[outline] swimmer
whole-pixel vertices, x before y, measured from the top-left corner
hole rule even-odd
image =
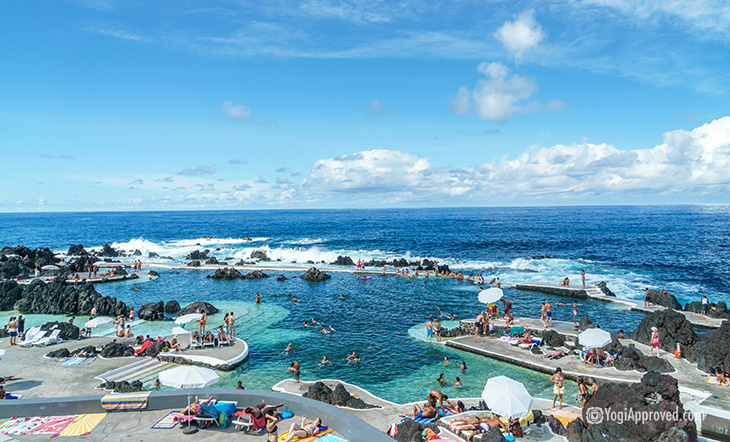
[[[292,343],[289,343],[285,349],[284,352],[287,353],[293,349],[293,347]]]
[[[443,373],[441,373],[437,379],[437,381],[441,386],[445,386],[446,385],[445,374]]]
[[[447,366],[451,363],[448,357],[449,356],[445,356],[443,361],[440,364],[440,365]]]
[[[325,355],[321,361],[320,364],[322,364],[322,365],[331,363],[330,359],[329,361],[328,359],[326,355]]]
[[[304,320],[303,325],[303,327],[307,328],[309,325],[306,320],[305,322]]]
[[[336,331],[335,330],[333,326],[334,325],[329,325],[329,330],[332,332]]]
[[[467,367],[465,361],[463,361],[459,364],[457,364],[460,368],[463,374],[464,373],[465,373],[467,369]]]
[[[452,384],[456,387],[460,387],[464,385],[463,384],[458,376],[455,378],[455,382],[449,382]]]
[[[339,297],[340,300],[345,300],[344,294],[343,296],[342,293]]]
[[[353,352],[351,354],[347,356],[346,360],[350,361],[354,361],[356,362],[360,360],[359,354],[358,356],[355,351],[351,351]]]

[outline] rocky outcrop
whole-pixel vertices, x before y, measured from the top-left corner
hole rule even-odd
[[[327,403],[333,405],[358,409],[363,409],[376,408],[376,406],[366,403],[360,399],[352,396],[342,384],[337,384],[334,391],[322,382],[318,381],[311,385],[303,396],[312,399]]]
[[[2,280],[0,283],[0,311],[4,311],[13,310],[16,302],[22,298],[23,288],[14,281],[12,280]]]
[[[618,348],[608,350],[619,356],[613,366],[619,370],[636,370],[641,372],[654,371],[661,373],[672,373],[674,369],[669,362],[664,359],[658,358],[655,356],[648,356],[639,351],[632,343],[627,346],[623,346],[619,344]]]
[[[232,267],[226,267],[222,268],[217,268],[213,275],[208,275],[207,278],[215,279],[218,280],[222,279],[227,280],[242,279],[243,275],[239,271]]]
[[[660,348],[671,353],[675,350],[677,343],[679,343],[685,353],[697,342],[697,336],[693,329],[691,324],[682,314],[670,309],[650,313],[642,320],[637,328],[629,335],[630,339],[642,343],[649,344],[651,340],[651,327],[657,327],[660,335]]]
[[[70,256],[81,256],[88,255],[88,252],[87,252],[82,244],[78,244],[74,245],[71,245],[68,250],[67,255]]]
[[[70,351],[66,348],[64,347],[50,352],[45,355],[46,357],[51,358],[65,358],[69,356],[70,355]]]
[[[160,274],[157,272],[153,270],[149,270],[148,272],[148,276],[151,277],[160,277]]]
[[[730,319],[730,309],[729,311],[726,302],[719,302],[717,303],[710,303],[708,311],[707,316],[711,318],[722,319]],[[701,301],[693,301],[693,302],[685,304],[684,310],[690,312],[700,314],[701,312]]]
[[[25,313],[84,315],[89,314],[92,308],[96,307],[97,315],[105,315],[114,316],[127,314],[129,309],[126,304],[114,298],[103,296],[96,291],[93,284],[87,283],[79,287],[66,284],[61,276],[48,283],[44,283],[38,279],[22,289],[21,294],[11,285],[2,284],[0,288],[5,289],[10,289],[10,294],[3,297],[0,302],[0,306],[5,307],[10,298],[15,300],[13,307],[5,310],[18,310]]]
[[[80,273],[88,272],[89,270],[93,268],[94,263],[97,261],[95,257],[88,255],[82,255],[70,261],[69,265],[67,266],[67,270],[71,272]]]
[[[116,342],[109,342],[101,349],[100,355],[105,358],[114,358],[119,357],[134,356],[134,350],[132,347]]]
[[[543,332],[542,337],[542,344],[551,347],[560,347],[564,346],[566,340],[565,336],[553,330],[547,330]]]
[[[165,312],[170,314],[174,314],[178,313],[181,309],[181,308],[178,302],[174,300],[171,300],[166,303],[164,307]]]
[[[164,319],[164,303],[160,301],[156,303],[149,303],[141,306],[137,311],[137,315],[140,319],[147,320],[160,320]]]
[[[726,371],[730,370],[730,337],[730,321],[727,320],[722,323],[720,328],[712,331],[706,335],[700,336],[696,344],[691,348],[685,350],[685,355],[691,360],[697,363],[698,368],[703,371],[708,372],[712,369],[721,369]]]
[[[97,254],[98,256],[111,257],[118,257],[123,256],[121,252],[113,248],[108,244],[104,244],[101,249]]]
[[[551,295],[568,297],[580,299],[584,299],[588,298],[587,292],[581,288],[560,287],[526,284],[515,284],[514,288],[519,290],[532,291]]]
[[[194,260],[187,263],[188,268],[189,267],[200,267],[201,264],[199,260]]]
[[[411,442],[415,441],[420,442],[426,440],[422,437],[422,433],[428,428],[437,433],[441,432],[436,424],[427,425],[418,423],[410,419],[405,419],[403,422],[397,425],[397,432],[393,439],[399,442]]]
[[[76,340],[79,335],[79,328],[74,325],[67,322],[49,322],[42,325],[41,328],[42,331],[46,331],[46,336],[50,336],[53,330],[60,330],[58,337],[63,340]]]
[[[0,249],[0,255],[17,255],[17,259],[20,259],[23,265],[33,270],[43,266],[58,263],[60,260],[55,257],[53,252],[48,247],[42,247],[34,249],[30,249],[24,246],[20,245],[15,247],[10,247],[6,246]]]
[[[149,252],[148,254],[148,258],[159,258],[159,254],[158,254],[154,252]]]
[[[643,376],[640,384],[611,383],[603,383],[596,393],[590,398],[583,409],[582,422],[586,424],[584,429],[580,423],[575,425],[582,428],[573,428],[571,432],[566,432],[569,442],[591,442],[620,440],[628,442],[651,441],[674,441],[693,442],[697,441],[697,431],[694,421],[684,419],[684,409],[679,397],[679,392],[676,379],[671,376],[650,372]],[[640,419],[614,419],[604,418],[605,413],[598,418],[594,411],[596,408],[613,413],[621,413],[625,417],[630,412],[637,416],[647,415],[647,421]]]
[[[100,384],[98,388],[99,388],[117,393],[129,393],[138,391],[142,391],[143,384],[140,380],[136,380],[131,382],[125,381],[112,381]]]
[[[614,297],[616,296],[614,292],[611,291],[608,287],[606,282],[604,281],[600,281],[596,286],[605,296],[609,296]]]
[[[578,327],[581,332],[586,330],[588,329],[595,328],[596,326],[590,318],[586,316],[584,316],[580,319]]]
[[[183,315],[195,313],[205,313],[208,315],[218,313],[218,309],[210,303],[204,302],[193,302],[178,312]]]
[[[128,273],[124,268],[123,266],[116,266],[113,271],[115,276],[120,276],[127,275]]]
[[[250,257],[251,259],[255,259],[261,261],[270,261],[270,259],[266,253],[267,252],[265,252],[261,250],[255,250],[251,252]]]
[[[678,310],[682,310],[681,304],[677,301],[676,297],[668,293],[663,293],[662,291],[650,290],[649,293],[651,303],[659,305],[666,307],[670,309]]]
[[[23,264],[23,260],[15,257],[9,258],[3,255],[0,262],[0,278],[4,279],[17,278],[24,278],[31,274],[34,270]]]
[[[219,262],[216,257],[209,257],[205,262],[206,265],[215,265],[219,264]]]
[[[311,268],[307,270],[305,274],[301,275],[300,278],[309,281],[317,282],[326,280],[331,278],[331,276],[323,271],[320,270],[315,267],[311,267]]]
[[[275,279],[278,281],[285,281],[289,279],[284,276],[285,275],[280,275]]]
[[[354,266],[355,264],[353,260],[348,256],[338,256],[336,260],[332,262],[331,261],[331,265],[346,266]]]
[[[207,249],[202,251],[200,250],[195,250],[187,255],[185,259],[190,260],[204,260],[208,259],[208,256],[209,250]]]
[[[267,278],[270,276],[269,275],[260,270],[254,270],[242,276],[243,279],[262,279]]]

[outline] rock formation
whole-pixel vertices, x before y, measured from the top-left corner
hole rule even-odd
[[[88,255],[88,252],[87,252],[82,244],[78,244],[74,245],[71,245],[68,250],[67,255],[70,256],[79,256]]]
[[[160,320],[164,319],[164,303],[160,301],[156,303],[149,303],[141,306],[137,311],[137,315],[140,319],[149,320]]]
[[[242,276],[243,279],[262,279],[270,277],[262,271],[260,270],[254,270]]]
[[[303,396],[312,399],[327,403],[333,405],[358,409],[376,408],[374,405],[368,404],[358,398],[353,397],[341,383],[336,386],[334,391],[322,382],[318,381],[311,385]]]
[[[716,303],[710,303],[708,313],[707,311],[707,316],[711,318],[724,319],[730,319],[730,310],[728,310],[727,304],[723,301]],[[690,312],[697,313],[701,313],[701,301],[693,301],[693,302],[685,304],[684,310]]]
[[[198,250],[195,250],[187,255],[186,258],[188,260],[206,260],[208,257],[209,250],[205,249],[207,250],[202,251]]]
[[[218,309],[210,303],[204,302],[198,301],[200,302],[193,302],[178,312],[183,315],[195,313],[205,313],[208,315],[218,313]]]
[[[218,280],[222,279],[227,280],[242,279],[243,275],[239,271],[232,267],[226,267],[222,268],[217,268],[213,275],[208,275],[207,278],[215,279]]]
[[[46,331],[46,336],[50,336],[53,330],[60,330],[58,337],[64,341],[71,340],[76,340],[79,335],[79,328],[74,325],[67,322],[49,322],[42,325],[40,329],[43,331]]]
[[[266,253],[267,252],[265,252],[261,250],[255,250],[251,252],[250,257],[251,259],[255,259],[261,261],[270,261],[270,259]]]
[[[219,262],[216,257],[209,257],[205,262],[206,265],[214,265],[219,264]]]
[[[92,308],[96,307],[98,315],[105,315],[114,316],[127,314],[129,309],[126,304],[114,298],[103,296],[95,291],[94,285],[89,283],[79,286],[67,285],[61,276],[45,284],[39,279],[22,288],[12,281],[7,281],[0,283],[0,310],[18,310],[25,313],[56,314],[78,315],[83,314],[89,314]]]
[[[609,296],[615,297],[616,296],[608,287],[606,281],[602,281],[596,285],[597,287],[604,295]]]
[[[307,270],[305,274],[304,274],[299,277],[305,280],[317,282],[326,280],[331,278],[331,276],[323,271],[320,270],[315,267],[311,267],[311,268]]]
[[[353,260],[348,256],[338,256],[336,260],[335,261],[331,263],[331,265],[348,266],[355,266],[355,264]]]
[[[174,314],[178,313],[181,309],[181,308],[178,302],[174,300],[171,300],[166,303],[164,307],[165,312],[170,314]]]
[[[117,250],[113,248],[108,244],[104,244],[101,249],[97,254],[98,256],[113,257],[117,257],[121,256],[121,253]]]
[[[681,304],[677,301],[676,297],[668,293],[664,294],[662,291],[650,290],[649,292],[650,298],[650,302],[654,304],[660,305],[666,307],[670,309],[678,310],[682,310]]]
[[[722,323],[720,328],[712,331],[706,335],[700,336],[696,344],[691,348],[685,349],[685,355],[691,360],[697,363],[698,368],[703,371],[708,372],[712,369],[721,369],[725,371],[730,370],[730,337],[730,321],[727,320]]]
[[[682,314],[670,309],[650,313],[642,320],[637,328],[629,335],[630,339],[642,343],[649,344],[651,339],[651,327],[654,326],[659,329],[660,337],[660,346],[663,350],[673,353],[678,342],[686,353],[697,341],[697,336],[693,329],[691,324]]]

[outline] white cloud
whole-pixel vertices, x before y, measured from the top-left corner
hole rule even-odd
[[[520,59],[524,56],[525,52],[537,47],[538,43],[544,38],[544,34],[540,25],[534,18],[534,10],[530,9],[523,12],[513,21],[507,21],[496,31],[494,35],[503,45],[514,58]]]
[[[371,103],[365,107],[367,112],[367,116],[370,120],[372,118],[383,117],[389,115],[389,111],[385,105],[381,103],[379,99],[373,99]]]
[[[251,122],[251,109],[241,104],[235,104],[230,100],[224,100],[221,105],[221,112],[227,117],[237,122],[245,124]]]
[[[178,171],[178,175],[185,176],[198,176],[211,175],[217,171],[216,165],[211,165],[209,166],[198,166],[194,168],[187,168],[179,172]]]
[[[452,111],[458,115],[465,115],[475,112],[480,118],[503,123],[511,119],[514,114],[559,109],[566,105],[562,102],[552,101],[547,104],[541,104],[535,101],[527,102],[530,97],[538,91],[538,85],[534,77],[524,77],[517,74],[511,74],[510,69],[500,62],[489,63],[481,62],[476,69],[486,77],[478,80],[473,90],[463,85],[451,100]]]

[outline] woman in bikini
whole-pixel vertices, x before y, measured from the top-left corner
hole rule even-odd
[[[304,438],[313,436],[317,435],[320,431],[319,427],[322,426],[322,422],[320,418],[316,418],[312,423],[304,425],[307,417],[303,415],[301,424],[293,423],[290,428],[288,435],[284,442],[289,442],[295,437],[300,437]]]
[[[653,353],[654,349],[656,349],[657,357],[661,356],[659,355],[660,342],[658,328],[656,327],[651,327],[652,332],[651,335],[651,340],[650,342],[651,346],[650,351],[650,355],[654,354]]]
[[[457,431],[457,435],[459,435],[459,432],[466,430],[474,430],[465,439],[470,442],[474,436],[479,434],[486,433],[490,432],[493,428],[500,428],[507,432],[508,428],[505,424],[501,422],[500,418],[496,416],[484,418],[480,418],[480,423],[476,425],[470,425],[463,427]]]

